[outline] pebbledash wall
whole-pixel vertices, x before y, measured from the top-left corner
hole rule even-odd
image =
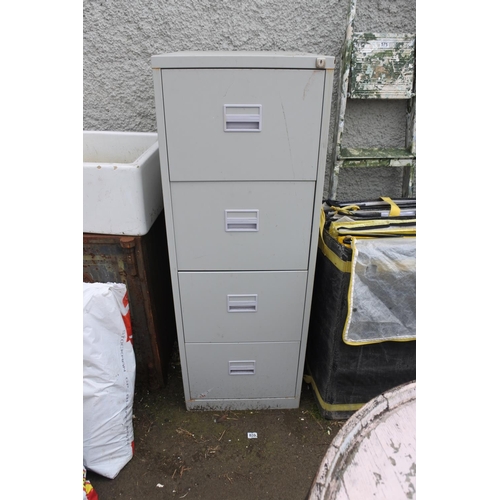
[[[154,54],[189,50],[301,51],[334,56],[339,69],[341,49],[345,36],[350,0],[126,0],[83,0],[83,130],[157,131],[150,57]],[[347,112],[343,140],[345,146],[384,146],[403,147],[405,139],[405,101],[350,101]],[[416,33],[416,0],[357,0],[354,30],[387,33]],[[338,194],[340,200],[369,199],[384,196],[397,197],[401,195],[401,169],[381,168],[354,169],[346,168],[341,171]],[[325,181],[325,196],[332,162],[333,127],[330,127],[330,138]],[[337,110],[337,71],[332,101],[332,123]]]

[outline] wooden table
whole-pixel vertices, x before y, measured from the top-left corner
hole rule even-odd
[[[310,491],[309,500],[356,500],[379,499],[383,500],[416,499],[416,381],[398,387],[375,398],[354,414],[334,438],[324,457]]]

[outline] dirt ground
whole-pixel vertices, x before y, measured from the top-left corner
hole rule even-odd
[[[184,402],[181,372],[178,355],[174,355],[171,362],[167,385],[164,389],[152,393],[148,391],[136,392],[134,399],[134,425],[135,455],[114,480],[107,479],[88,470],[87,475],[100,500],[152,500],[170,498],[192,500],[252,500],[261,499],[284,500],[305,500],[325,452],[344,422],[325,420],[319,414],[311,387],[303,382],[300,408],[292,410],[272,410],[219,412],[215,411],[187,412]],[[248,438],[248,432],[257,433],[257,438]]]

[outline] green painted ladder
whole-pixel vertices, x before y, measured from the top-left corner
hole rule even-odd
[[[357,0],[351,0],[346,36],[342,54],[339,88],[339,100],[337,108],[337,118],[334,131],[334,154],[333,167],[329,181],[329,199],[336,200],[341,167],[398,167],[403,169],[402,197],[414,197],[416,157],[415,74],[415,45],[416,39],[414,34],[387,34],[354,32],[354,20]],[[405,148],[349,148],[342,145],[346,109],[349,99],[402,99],[407,100]]]

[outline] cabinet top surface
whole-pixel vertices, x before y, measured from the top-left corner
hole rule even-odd
[[[334,57],[317,54],[299,52],[261,51],[185,51],[183,52],[165,53],[151,56],[152,68],[158,69],[167,68],[254,68],[287,69],[334,69]]]

